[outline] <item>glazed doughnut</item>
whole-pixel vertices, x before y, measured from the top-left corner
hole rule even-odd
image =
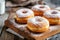
[[[50,11],[46,11],[44,14],[44,17],[48,19],[50,23],[50,24],[54,25],[55,24],[60,24],[60,12],[57,10],[48,10]]]
[[[36,5],[32,7],[33,12],[34,10],[35,16],[43,16],[43,14],[45,11],[50,10],[49,6],[47,5]]]
[[[35,18],[30,18],[27,23],[27,27],[30,31],[35,32],[44,32],[48,30],[49,30],[49,21],[43,17],[37,16],[33,17]]]
[[[30,18],[34,17],[34,12],[32,10],[25,8],[21,8],[23,9],[20,9],[16,11],[16,15],[15,19],[17,23],[27,23],[27,20]]]

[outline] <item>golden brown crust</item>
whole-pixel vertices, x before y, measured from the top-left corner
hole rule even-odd
[[[15,21],[18,23],[27,23],[27,20],[30,18],[34,17],[34,14],[31,14],[31,15],[27,17],[22,17],[24,18],[21,17],[20,19],[16,14]]]
[[[60,24],[60,18],[48,18],[44,16],[44,17],[48,19],[48,20],[51,25],[55,25]]]
[[[43,11],[39,11],[33,10],[34,11],[34,15],[37,16],[43,16],[44,11],[43,13]]]
[[[45,26],[40,28],[35,25],[31,23],[27,23],[28,27],[27,27],[30,31],[35,32],[44,32],[49,30],[49,28],[46,24]]]
[[[48,10],[50,10],[49,6],[45,5],[36,5],[32,7],[32,9],[34,12],[35,16],[43,16],[44,12]]]
[[[32,31],[32,32],[45,32],[45,31],[49,30],[49,21],[42,17],[39,16],[37,16],[33,18],[28,20],[28,22],[27,22],[27,27],[30,31]],[[34,19],[34,18],[36,18]],[[37,19],[37,18],[39,18]],[[38,20],[38,19],[40,19]],[[43,19],[43,20],[42,20]],[[32,20],[33,20],[33,21]]]
[[[47,9],[43,11],[41,10],[32,10],[34,11],[34,15],[37,16],[43,16],[44,12],[48,10],[49,10],[51,9]]]

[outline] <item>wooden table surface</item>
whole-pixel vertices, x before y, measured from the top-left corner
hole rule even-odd
[[[19,34],[23,36],[29,40],[43,40],[56,34],[60,32],[60,25],[58,25],[50,26],[50,30],[46,32],[42,33],[38,33],[38,34],[31,32],[26,28],[28,26],[26,24],[20,25],[22,24],[17,24],[15,21],[13,15],[15,14],[11,15],[10,15],[8,19],[8,20],[5,21],[5,26],[10,28]]]

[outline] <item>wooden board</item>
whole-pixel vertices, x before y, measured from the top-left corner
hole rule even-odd
[[[10,28],[16,32],[29,40],[43,40],[56,34],[60,32],[60,25],[58,25],[50,26],[50,30],[46,32],[42,33],[34,33],[30,31],[27,29],[27,25],[25,24],[17,24],[14,19],[13,14],[12,15],[11,14],[5,22],[5,26]]]

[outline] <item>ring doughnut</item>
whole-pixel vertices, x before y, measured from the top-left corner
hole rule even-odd
[[[15,18],[17,23],[27,23],[27,20],[30,18],[34,17],[34,12],[31,10],[27,8],[23,8],[16,11],[16,18]]]
[[[60,22],[60,11],[56,10],[48,10],[50,11],[46,11],[44,14],[44,17],[48,19],[50,23],[50,24],[54,25],[55,24],[59,24]]]
[[[32,7],[32,9],[34,12],[35,16],[43,16],[43,13],[48,10],[50,10],[50,7],[47,5],[36,5]]]
[[[27,28],[33,32],[44,32],[48,30],[49,28],[49,21],[43,17],[37,16],[33,17],[35,18],[30,18],[27,23],[28,27]]]

